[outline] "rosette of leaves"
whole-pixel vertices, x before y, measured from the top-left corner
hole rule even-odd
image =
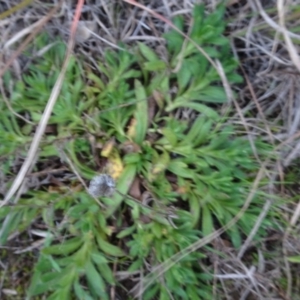
[[[217,111],[218,104],[226,103],[227,99],[218,73],[199,49],[175,30],[171,30],[166,36],[168,55],[161,59],[151,48],[141,44],[134,50],[107,51],[104,58],[95,71],[88,66],[73,59],[67,71],[61,93],[49,123],[51,130],[45,136],[41,144],[36,171],[42,163],[61,159],[59,148],[61,142],[80,175],[86,179],[92,179],[97,169],[89,140],[91,135],[100,146],[114,137],[125,168],[117,181],[116,192],[111,198],[100,199],[107,205],[105,209],[100,208],[86,192],[76,188],[76,180],[69,186],[52,191],[46,188],[29,192],[14,206],[0,208],[0,222],[10,215],[9,222],[1,237],[2,244],[10,233],[27,229],[36,219],[48,226],[45,242],[36,265],[28,296],[47,295],[49,299],[109,299],[109,285],[129,293],[113,275],[113,266],[134,276],[151,274],[154,268],[202,237],[225,224],[235,216],[242,206],[251,186],[252,176],[259,168],[247,138],[236,134],[236,127],[227,125],[225,117],[221,117]],[[12,166],[16,153],[24,157],[23,143],[29,144],[61,66],[65,47],[59,42],[32,65],[21,81],[15,83],[10,98],[13,110],[29,118],[32,123],[26,124],[12,115],[4,103],[0,102],[3,116],[0,121],[0,128],[8,133],[1,135],[0,159],[5,162],[5,176],[12,176]],[[211,299],[211,276],[201,267],[205,257],[203,253],[196,252],[188,255],[149,285],[145,282],[146,289],[143,299],[199,299]],[[236,72],[237,62],[232,57],[229,41],[224,35],[224,6],[220,6],[215,12],[209,15],[205,14],[203,6],[195,6],[190,38],[212,58],[220,60],[229,83],[234,84],[242,81]],[[261,208],[262,198],[257,194],[250,207],[239,222],[226,233],[228,237],[237,248],[245,234],[249,233]],[[143,178],[144,186],[152,195],[151,207],[142,206],[125,197],[135,177]],[[189,120],[176,117],[183,108],[191,109],[196,117]],[[41,48],[49,42],[45,35],[36,40],[35,48]],[[256,142],[257,153],[263,155],[269,149],[262,143]],[[13,81],[8,72],[3,80],[7,90]],[[177,18],[173,21],[180,30],[184,29],[183,19]],[[176,218],[170,222],[168,210],[172,207]],[[263,235],[268,222],[267,218],[257,236]],[[130,143],[134,151],[123,151],[125,143]],[[154,108],[154,113],[149,114],[150,100]],[[124,222],[124,215],[129,219]],[[209,263],[206,269],[211,270]]]

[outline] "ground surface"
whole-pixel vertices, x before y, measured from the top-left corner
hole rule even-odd
[[[28,159],[39,123],[46,119],[43,113],[65,61],[66,46],[71,38],[70,29],[76,9],[76,1],[0,1],[1,70],[0,94],[0,193],[2,197],[0,212],[0,299],[11,299],[107,299],[300,299],[299,265],[300,261],[299,222],[299,137],[300,109],[299,76],[300,4],[296,1],[227,1],[225,6],[219,6],[217,1],[146,1],[131,1],[85,1],[74,40],[75,44],[55,106],[38,142],[37,152],[30,160],[29,168],[17,189],[17,175]],[[180,30],[174,30],[169,20]]]

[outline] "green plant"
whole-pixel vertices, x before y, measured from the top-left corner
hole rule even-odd
[[[101,155],[113,167],[118,163],[120,176],[115,176],[117,192],[111,197],[100,198],[105,208],[100,207],[84,189],[79,189],[77,179],[69,180],[58,188],[46,186],[22,196],[17,205],[0,209],[1,221],[10,213],[10,222],[1,237],[1,243],[5,242],[9,234],[16,230],[23,231],[37,219],[47,226],[45,244],[41,250],[28,293],[29,297],[47,293],[49,299],[109,299],[108,286],[126,290],[121,281],[117,281],[113,269],[131,274],[148,274],[153,268],[200,238],[208,234],[234,217],[242,206],[252,182],[252,176],[259,168],[247,139],[236,134],[236,128],[226,124],[226,118],[217,112],[217,104],[226,103],[226,96],[217,72],[192,43],[185,41],[179,33],[173,30],[165,36],[167,41],[168,57],[164,60],[144,44],[139,44],[137,50],[116,52],[107,51],[103,61],[97,66],[101,73],[91,72],[89,67],[74,58],[69,66],[59,99],[49,122],[49,132],[43,139],[35,171],[40,171],[42,166],[61,159],[62,148],[80,175],[87,180],[92,179],[99,167],[94,158]],[[16,112],[25,116],[35,124],[39,121],[54,82],[59,72],[65,49],[61,42],[46,53],[44,58],[31,65],[23,80],[15,83],[11,97],[11,105]],[[144,299],[171,299],[211,299],[211,276],[198,263],[206,257],[204,253],[196,252],[187,256],[167,272],[145,291]],[[223,19],[224,7],[220,6],[212,15],[205,15],[203,6],[196,6],[194,10],[194,21],[190,36],[210,57],[219,59],[229,82],[233,84],[241,82],[240,76],[236,74],[237,63],[232,57],[228,39],[222,35],[225,27]],[[30,143],[34,125],[22,122],[10,112],[4,103],[0,103],[0,109],[4,112],[0,124],[2,130],[0,151],[1,161],[5,161],[5,176],[11,177],[15,157],[24,158],[27,151],[21,146]],[[254,224],[263,202],[262,197],[258,194],[250,207],[239,222],[226,233],[236,248],[240,245],[243,236],[249,233]],[[127,195],[134,180],[139,182],[139,193],[146,189],[151,195],[148,204],[138,203]],[[193,110],[198,116],[190,119],[175,117],[185,108]],[[270,149],[258,140],[256,144],[258,154],[263,155]],[[36,47],[41,47],[48,42],[46,35],[36,39]],[[3,80],[7,88],[14,80],[8,72]],[[257,236],[264,235],[264,230],[270,223],[267,218]],[[179,17],[173,22],[183,31],[183,20]],[[97,146],[93,156],[91,135]]]

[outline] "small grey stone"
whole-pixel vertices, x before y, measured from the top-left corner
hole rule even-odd
[[[100,174],[96,176],[90,181],[90,184],[88,190],[89,194],[95,197],[101,197],[99,196],[109,197],[113,195],[115,191],[115,181],[110,175],[106,174]]]

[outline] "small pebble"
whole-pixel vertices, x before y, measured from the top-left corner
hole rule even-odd
[[[115,190],[115,185],[116,187],[115,181],[110,175],[106,174],[100,174],[96,176],[90,181],[90,184],[88,190],[89,194],[95,197],[99,197],[103,196],[106,197],[110,197],[114,194]]]

